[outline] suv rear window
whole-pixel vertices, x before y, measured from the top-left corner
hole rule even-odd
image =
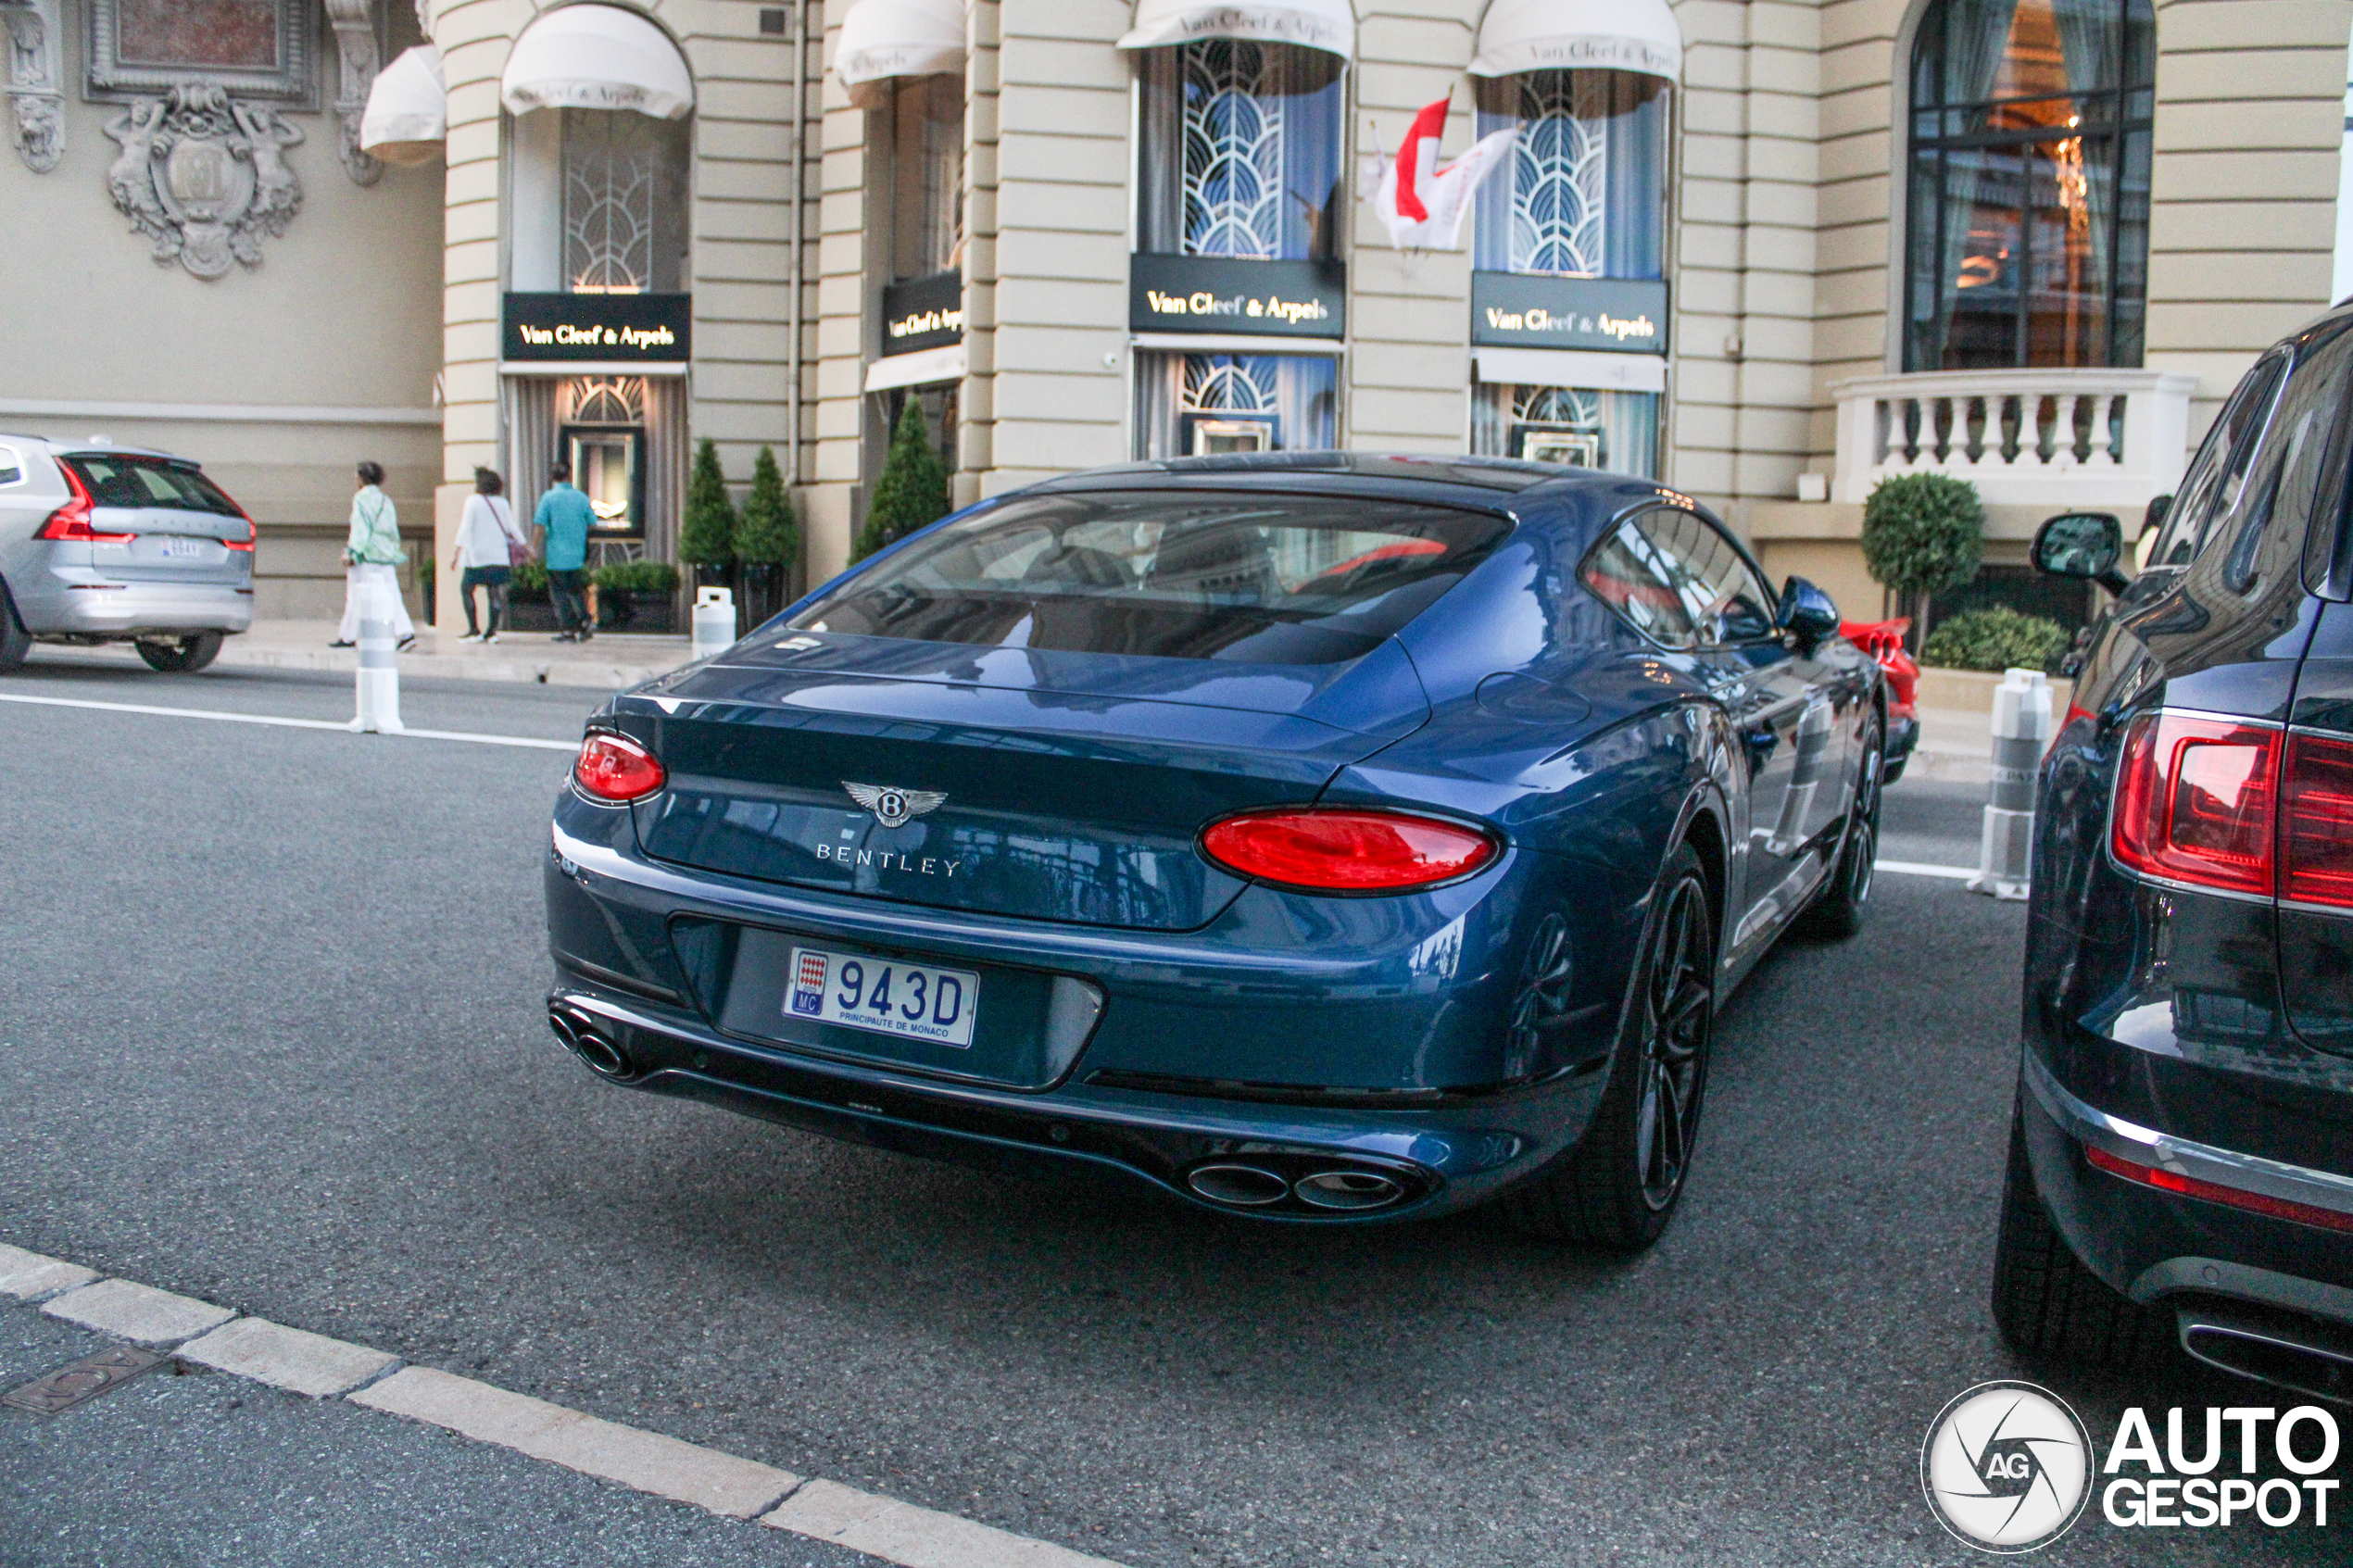
[[[82,455],[62,458],[88,489],[94,505],[104,508],[162,508],[242,517],[242,508],[195,469],[157,458]]]
[[[1202,492],[1094,492],[1019,499],[947,527],[849,581],[790,621],[794,629],[961,644],[1282,664],[1331,664],[1359,658],[1399,630],[1485,558],[1512,530],[1508,520],[1477,513],[1353,498]]]

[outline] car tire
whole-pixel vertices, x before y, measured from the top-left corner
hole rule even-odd
[[[1536,1175],[1501,1199],[1504,1215],[1521,1232],[1550,1241],[1579,1242],[1629,1253],[1647,1248],[1663,1234],[1680,1200],[1704,1101],[1714,1016],[1715,923],[1705,872],[1689,844],[1679,846],[1661,872],[1642,935],[1617,1044],[1600,1106],[1583,1136]]]
[[[33,641],[16,612],[12,598],[4,583],[0,583],[0,673],[14,671],[26,662]]]
[[[170,641],[140,640],[135,645],[140,657],[156,671],[171,673],[193,673],[203,670],[212,663],[221,649],[224,638],[217,630],[190,634]]]
[[[2160,1359],[2173,1339],[2171,1317],[2140,1306],[2096,1276],[2075,1257],[2056,1227],[2038,1191],[2025,1144],[2022,1105],[2014,1105],[2007,1173],[1994,1274],[1992,1305],[1997,1329],[2006,1342],[2022,1354],[2119,1370],[2148,1366]]]
[[[1854,806],[1850,809],[1838,861],[1820,894],[1801,918],[1798,928],[1811,935],[1842,940],[1858,934],[1874,878],[1883,793],[1881,732],[1875,715],[1867,725]]]

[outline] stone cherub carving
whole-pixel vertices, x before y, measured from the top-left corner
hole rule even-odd
[[[235,262],[253,269],[261,263],[260,237],[282,235],[303,200],[299,180],[283,157],[283,148],[302,142],[302,133],[266,107],[233,101],[218,85],[183,82],[160,97],[134,99],[105,133],[123,148],[109,169],[108,184],[116,206],[153,244],[153,258],[161,266],[176,260],[197,278],[219,278]]]
[[[21,157],[31,169],[43,174],[54,169],[62,157],[65,137],[53,4],[0,4],[0,18],[5,19],[6,69],[0,85],[7,93],[12,134]]]

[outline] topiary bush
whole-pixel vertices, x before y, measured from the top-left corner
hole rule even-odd
[[[763,445],[757,455],[749,491],[734,528],[733,544],[735,557],[745,564],[780,567],[790,566],[798,557],[799,532],[773,449]]]
[[[699,444],[692,468],[681,525],[678,554],[681,562],[722,572],[734,558],[734,540],[737,521],[735,508],[729,498],[713,440],[705,437]]]
[[[906,401],[857,541],[856,558],[862,558],[947,514],[950,510],[946,470],[935,448],[917,398],[911,396]]]
[[[1999,672],[2015,667],[2054,673],[2070,644],[2070,634],[2058,622],[1999,607],[1960,613],[1939,624],[1928,637],[1920,657],[1923,664],[1950,669]]]
[[[610,563],[596,570],[593,580],[601,592],[659,595],[673,592],[679,583],[679,571],[670,563],[650,559]]]
[[[1866,500],[1861,543],[1867,567],[1874,579],[1901,595],[1931,598],[1963,585],[1977,575],[1982,556],[1984,513],[1973,484],[1937,473],[1894,476],[1880,483]]]

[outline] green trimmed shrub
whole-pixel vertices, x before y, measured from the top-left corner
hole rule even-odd
[[[510,582],[510,593],[529,596],[545,596],[548,586],[547,569],[542,561],[533,560],[512,567]]]
[[[905,404],[856,543],[856,558],[862,559],[947,514],[950,509],[946,470],[936,451],[918,400],[911,395]]]
[[[733,543],[736,558],[749,565],[790,566],[798,557],[799,531],[773,449],[763,445],[757,455],[749,492],[735,525]]]
[[[2015,667],[2054,673],[2071,643],[2069,633],[2058,622],[1998,606],[1957,614],[1937,625],[1927,639],[1919,660],[1925,665],[1952,669],[1998,672]]]
[[[598,569],[594,574],[594,582],[601,592],[661,595],[674,592],[679,583],[679,570],[670,563],[651,560],[610,563]]]
[[[1932,597],[1957,588],[1975,578],[1982,557],[1984,510],[1972,483],[1938,474],[1914,474],[1888,478],[1876,486],[1867,499],[1860,546],[1872,578],[1900,594]]]
[[[737,522],[736,510],[729,497],[713,440],[707,437],[699,443],[692,469],[681,526],[678,552],[681,562],[691,565],[723,569],[734,558],[734,539]]]

